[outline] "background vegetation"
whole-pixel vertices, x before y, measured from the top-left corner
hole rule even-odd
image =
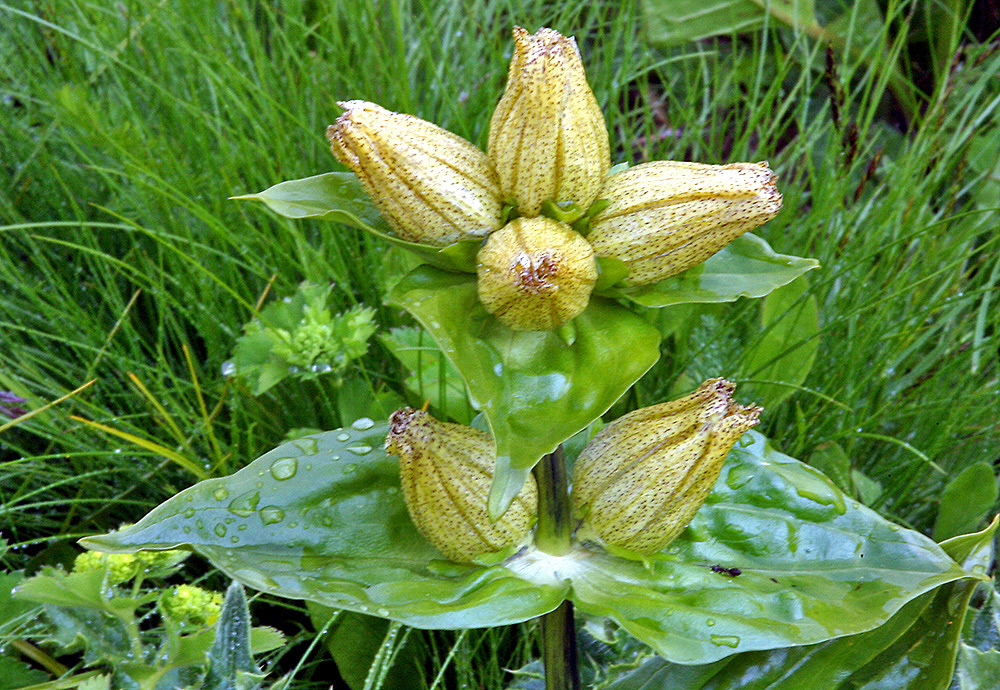
[[[666,337],[661,363],[612,413],[692,389],[702,378],[723,375],[741,383],[741,396],[768,404],[762,428],[783,451],[817,465],[882,514],[939,538],[974,528],[996,506],[995,467],[1000,464],[1000,250],[1000,66],[996,8],[990,3],[819,0],[816,4],[667,1],[628,2],[248,0],[124,2],[24,0],[0,4],[0,393],[0,534],[10,547],[0,558],[6,572],[72,562],[76,539],[127,523],[198,478],[228,474],[301,429],[328,429],[430,396],[439,412],[461,418],[468,410],[432,350],[405,315],[381,302],[407,260],[367,236],[335,225],[284,220],[256,205],[227,198],[337,168],[323,135],[341,100],[360,98],[431,120],[481,145],[506,77],[511,25],[549,26],[578,39],[593,89],[607,117],[615,162],[672,158],[712,163],[767,159],[780,175],[785,209],[759,232],[778,252],[817,257],[823,267],[769,301],[669,310],[658,318]],[[325,298],[331,314],[367,305],[378,328],[364,355],[334,372],[298,372],[262,393],[245,379],[225,375],[245,325],[276,299],[292,295],[301,281],[333,286]],[[530,625],[504,631],[449,633],[389,630],[394,650],[408,639],[411,687],[503,687],[537,653]],[[267,661],[274,675],[293,673],[296,688],[340,682],[324,646],[337,650],[336,633],[318,638],[330,615],[259,597],[251,606],[255,620],[281,628],[291,642]],[[188,563],[182,576],[221,591],[226,583],[202,564]],[[402,346],[429,348],[418,363]]]

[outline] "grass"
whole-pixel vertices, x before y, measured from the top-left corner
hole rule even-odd
[[[286,180],[337,169],[322,134],[342,99],[361,98],[429,119],[483,146],[492,107],[505,84],[511,25],[550,26],[578,37],[595,93],[607,117],[615,160],[687,159],[713,163],[768,159],[780,175],[786,208],[760,232],[780,252],[817,257],[824,267],[810,275],[807,293],[819,306],[819,328],[786,348],[819,347],[810,374],[765,415],[764,431],[786,452],[809,461],[835,445],[882,488],[872,507],[929,533],[944,482],[971,462],[998,462],[998,251],[996,162],[982,151],[1000,125],[1000,51],[971,41],[955,59],[927,61],[937,69],[924,86],[911,85],[922,114],[903,119],[887,75],[901,59],[919,68],[910,4],[889,3],[885,28],[856,40],[856,49],[835,51],[829,68],[823,43],[779,25],[746,34],[650,52],[642,38],[638,5],[479,0],[473,3],[264,1],[118,3],[26,0],[0,4],[0,133],[0,390],[14,391],[36,409],[95,379],[95,384],[0,434],[0,531],[15,548],[2,558],[7,569],[66,558],[66,542],[135,519],[165,497],[203,476],[229,473],[273,446],[293,427],[333,428],[351,420],[351,401],[318,383],[305,392],[289,380],[258,399],[220,370],[263,299],[290,294],[299,281],[334,282],[333,307],[374,306],[382,330],[410,322],[381,301],[400,268],[399,258],[369,237],[333,225],[281,220],[258,206],[226,200]],[[759,324],[759,302],[691,310],[691,334],[666,340],[663,359],[629,399],[629,404],[656,402],[699,377],[726,375],[751,388],[758,375],[745,355],[770,332]],[[513,644],[502,632],[420,636],[438,666],[422,682],[502,687],[505,674],[472,664],[479,647],[518,666],[533,656],[528,628]],[[359,400],[401,388],[404,372],[375,341],[357,371]],[[321,681],[324,663],[319,651],[293,660],[297,645],[277,662],[285,671],[303,663],[302,685]],[[302,654],[315,635],[304,626]]]

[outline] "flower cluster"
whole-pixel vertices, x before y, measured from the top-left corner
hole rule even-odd
[[[404,240],[441,247],[464,240],[487,240],[478,255],[478,292],[485,309],[514,330],[549,330],[569,322],[586,308],[598,276],[601,258],[618,260],[629,272],[620,282],[625,288],[655,283],[703,262],[735,238],[774,217],[782,205],[767,162],[712,165],[677,162],[652,162],[612,175],[608,133],[600,108],[587,82],[576,41],[546,27],[533,34],[515,26],[515,46],[505,91],[492,115],[486,154],[469,142],[429,122],[363,101],[340,102],[345,112],[326,131],[336,158],[351,168],[397,235]],[[591,227],[586,237],[565,222],[568,213]]]

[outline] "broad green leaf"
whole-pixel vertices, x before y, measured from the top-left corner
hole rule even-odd
[[[934,529],[934,537],[940,541],[976,528],[992,508],[997,498],[997,480],[991,465],[985,462],[979,462],[968,466],[949,481],[940,497],[940,505]]]
[[[443,248],[406,241],[396,237],[354,174],[349,172],[331,172],[305,178],[281,182],[259,193],[231,197],[237,200],[259,200],[278,214],[291,219],[311,218],[333,221],[369,232],[395,245],[413,252],[429,263],[447,270],[476,272],[475,256],[481,244],[480,240],[458,242]]]
[[[614,294],[648,307],[662,307],[685,303],[714,303],[734,301],[740,297],[760,298],[820,265],[817,260],[778,254],[762,239],[748,232],[736,239],[702,264],[680,274],[651,285],[619,290]]]
[[[966,577],[949,583],[909,601],[885,623],[867,632],[838,638],[816,645],[739,654],[713,664],[682,666],[659,659],[649,661],[636,671],[612,685],[611,690],[822,690],[854,690],[859,687],[899,690],[942,690],[950,680],[954,648],[970,595],[979,580],[974,577]],[[949,555],[963,562],[967,572],[983,573],[992,555],[992,542],[996,527],[996,522],[983,532],[958,538],[942,545]]]
[[[677,541],[645,563],[619,558],[594,545],[580,545],[567,556],[550,557],[529,546],[500,565],[461,565],[444,561],[413,527],[401,498],[397,463],[380,449],[387,426],[331,431],[281,446],[230,477],[207,480],[171,498],[134,525],[112,534],[83,540],[88,547],[120,552],[189,544],[229,575],[252,587],[281,596],[299,598],[429,628],[484,627],[516,622],[547,613],[568,596],[582,612],[610,618],[671,662],[705,664],[741,652],[807,645],[875,629],[920,595],[969,575],[923,535],[895,526],[847,496],[817,471],[770,448],[762,436],[751,431],[733,452],[706,503]],[[712,565],[740,569],[738,576],[712,571]]]
[[[314,601],[329,606],[394,619],[419,628],[485,627],[520,622],[553,610],[563,599],[567,586],[536,586],[498,565],[487,568],[449,563],[416,531],[401,497],[398,462],[382,450],[387,425],[360,420],[352,427],[302,438],[276,448],[233,475],[201,482],[161,504],[137,523],[109,535],[84,539],[85,546],[105,551],[123,552],[188,544],[226,574],[248,586],[280,596]]]
[[[557,331],[513,331],[488,314],[479,301],[474,277],[448,273],[425,265],[408,274],[392,291],[390,301],[408,310],[437,341],[439,346],[465,380],[472,404],[486,414],[497,445],[497,471],[490,499],[490,514],[500,516],[520,489],[530,470],[540,458],[601,415],[656,362],[659,355],[659,335],[655,327],[623,306],[594,296],[585,311],[570,323],[576,335],[570,346]]]
[[[807,276],[803,275],[766,296],[761,305],[760,327],[763,334],[753,347],[745,353],[743,367],[744,377],[754,381],[744,385],[744,394],[767,409],[776,406],[795,392],[796,387],[803,383],[813,366],[819,344],[819,313],[815,296],[806,293],[808,289]],[[772,380],[775,384],[761,383]]]

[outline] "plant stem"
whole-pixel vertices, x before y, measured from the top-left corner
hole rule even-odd
[[[538,488],[538,522],[536,526],[535,542],[538,549],[554,556],[564,556],[571,550],[571,511],[566,470],[562,445],[542,459],[535,468],[535,476]],[[542,645],[542,658],[545,670],[546,690],[580,690],[581,686],[578,664],[578,657],[573,608],[571,601],[564,601],[557,609],[541,617]]]
[[[579,671],[573,605],[567,599],[557,609],[541,617],[543,653],[542,655],[545,673],[546,690],[580,690],[581,686]]]
[[[535,536],[535,544],[540,551],[556,556],[566,555],[571,549],[571,509],[569,500],[568,485],[563,448],[561,444],[554,452],[543,457],[534,469],[538,490],[538,519]]]

